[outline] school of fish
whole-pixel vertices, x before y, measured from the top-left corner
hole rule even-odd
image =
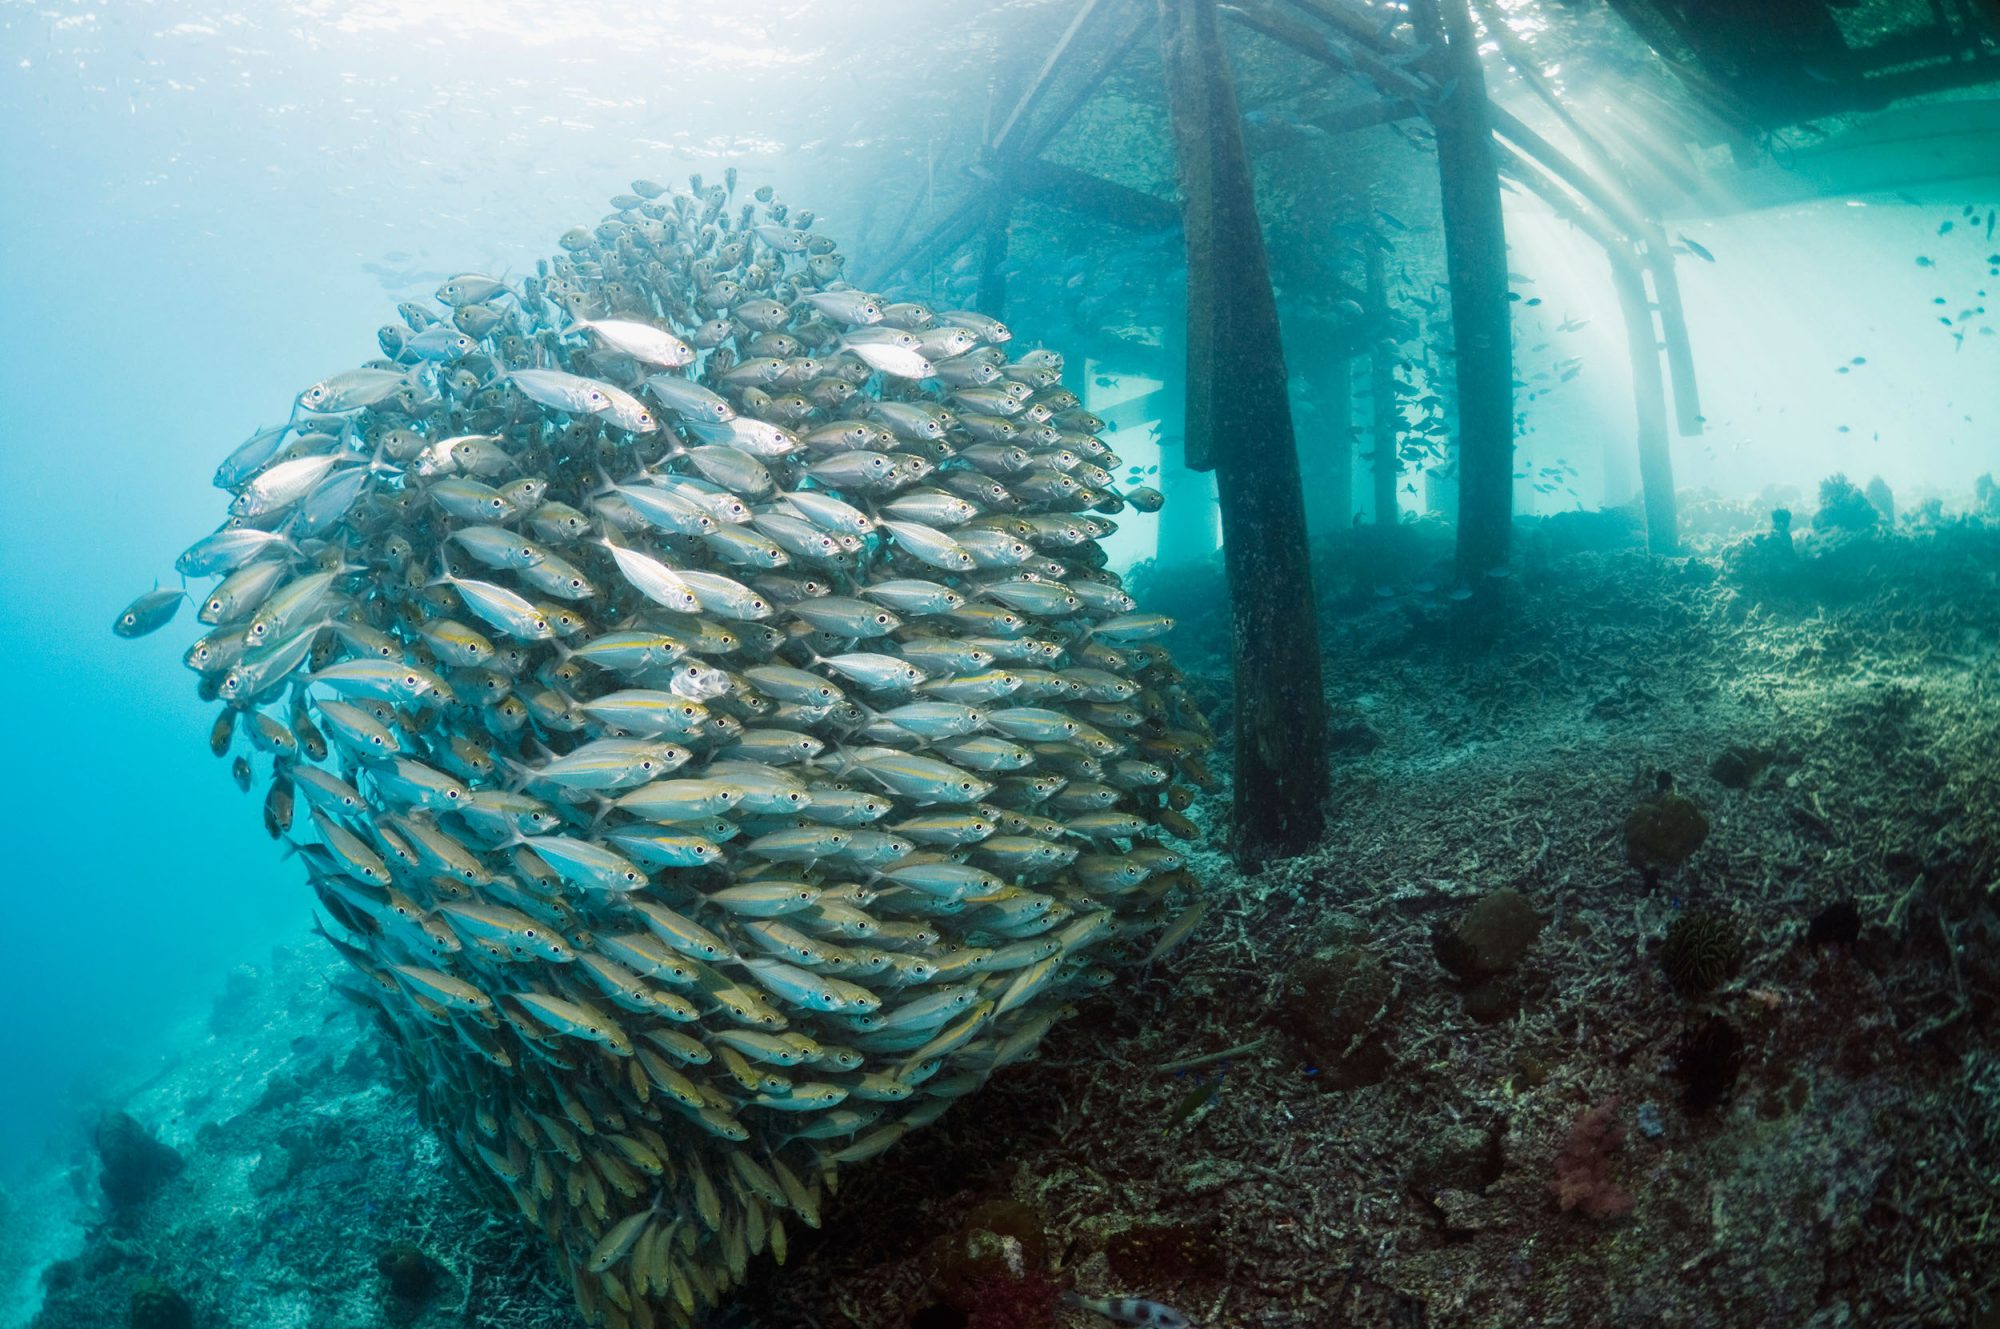
[[[1009,330],[991,317],[887,301],[846,285],[838,248],[764,188],[738,205],[733,173],[682,192],[641,180],[518,282],[466,273],[378,332],[382,356],[305,388],[286,423],[257,432],[220,465],[230,517],[180,555],[177,571],[209,589],[148,591],[116,619],[120,636],[156,631],[190,598],[206,631],[184,655],[204,697],[224,704],[209,741],[246,791],[263,773],[265,827],[292,844],[316,894],[322,930],[356,971],[345,989],[401,1048],[429,1119],[481,1188],[546,1233],[586,1320],[613,1326],[692,1325],[766,1249],[782,1262],[790,1222],[816,1227],[839,1166],[877,1156],[1034,1049],[1075,998],[1112,982],[1108,961],[1160,955],[1200,917],[1197,886],[1160,830],[1185,839],[1210,735],[1159,640],[1172,624],[1137,607],[1103,565],[1109,513],[1158,507],[1157,492],[1113,488],[1118,464],[1047,350],[1008,356]]]

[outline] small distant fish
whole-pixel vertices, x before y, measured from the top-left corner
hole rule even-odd
[[[1926,268],[1935,267],[1934,260],[1927,256],[1916,256],[1915,262],[1917,266]]]
[[[1217,1098],[1224,1080],[1219,1076],[1205,1082],[1199,1082],[1181,1098],[1169,1115],[1166,1124],[1162,1127],[1161,1135],[1169,1135],[1192,1120]]]
[[[114,633],[120,637],[134,638],[146,635],[157,630],[172,620],[186,595],[179,589],[157,587],[138,597],[121,612],[114,624]]]
[[[1192,1323],[1186,1316],[1160,1303],[1137,1297],[1096,1298],[1066,1291],[1063,1295],[1064,1304],[1090,1311],[1123,1324],[1145,1326],[1149,1329],[1193,1329]]]
[[[1711,263],[1716,261],[1712,252],[1702,245],[1688,237],[1683,233],[1678,233],[1676,239],[1688,252],[1705,261]]]

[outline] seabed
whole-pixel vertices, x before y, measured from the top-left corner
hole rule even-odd
[[[1760,533],[1761,513],[1694,504],[1688,557],[1649,559],[1615,516],[1525,524],[1504,628],[1476,650],[1455,639],[1451,604],[1426,573],[1449,553],[1443,531],[1360,532],[1321,552],[1322,631],[1338,749],[1331,837],[1312,854],[1242,877],[1214,841],[1195,851],[1212,907],[1179,948],[1084,1004],[1021,1066],[879,1159],[844,1171],[821,1231],[793,1230],[784,1267],[760,1256],[729,1326],[1018,1329],[1107,1323],[1052,1301],[1058,1288],[1155,1298],[1204,1326],[1871,1326],[2000,1324],[2000,1056],[1993,1033],[2000,978],[2000,524],[1934,518],[1883,530]],[[207,1024],[117,1105],[180,1155],[122,1206],[104,1199],[86,1124],[68,1174],[0,1209],[7,1279],[45,1297],[31,1329],[200,1326],[553,1329],[578,1323],[534,1233],[480,1212],[417,1117],[394,1060],[325,983],[337,959],[304,943],[232,978]],[[1226,608],[1222,584],[1140,575],[1135,594],[1183,620],[1174,647],[1228,741]],[[1224,785],[1194,812],[1219,837],[1228,812]]]

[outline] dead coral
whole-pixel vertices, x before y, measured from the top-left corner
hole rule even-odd
[[[1324,617],[1335,706],[1366,717],[1386,741],[1342,762],[1342,814],[1320,851],[1247,880],[1217,869],[1204,928],[1115,1002],[1094,998],[1050,1036],[1043,1061],[1005,1071],[930,1127],[924,1146],[851,1170],[817,1232],[796,1230],[781,1279],[754,1264],[743,1312],[762,1329],[902,1324],[929,1300],[928,1247],[1000,1194],[1040,1212],[1053,1256],[1084,1286],[1152,1295],[1213,1326],[1472,1326],[1977,1324],[2000,1253],[1988,1178],[2000,1173],[2000,976],[1988,886],[2000,876],[2000,716],[1990,682],[2000,661],[2000,530],[1951,523],[1862,541],[1803,538],[1789,568],[1693,577],[1678,562],[1589,553],[1551,561],[1483,656],[1422,647],[1408,617],[1366,605]],[[465,1230],[406,1125],[365,1109],[359,1078],[333,1089],[307,1075],[309,1111],[352,1115],[354,1132],[273,1201],[304,1215],[281,1250],[211,1240],[255,1278],[199,1284],[233,1300],[218,1322],[256,1324],[247,1285],[362,1289],[352,1302],[315,1292],[313,1324],[348,1329],[380,1324],[373,1239],[341,1251],[313,1208],[352,1213],[355,1155],[371,1159],[372,1232],[419,1242],[467,1280],[466,1324],[551,1327],[575,1320],[519,1239]],[[1740,982],[1714,990],[1696,1012],[1660,983],[1648,945],[1675,916],[1670,892],[1642,889],[1604,797],[1643,770],[1703,771],[1732,742],[1783,752],[1776,768],[1711,803],[1709,839],[1673,880],[1678,893],[1726,904],[1743,925]],[[1296,968],[1320,951],[1361,945],[1386,980],[1397,1061],[1377,1083],[1334,1094],[1287,1030],[1283,994]],[[1480,1024],[1432,953],[1434,931],[1497,889],[1518,890],[1547,921],[1516,981],[1527,999],[1502,1022]],[[1549,1189],[1552,1160],[1583,1108],[1613,1094],[1642,1108],[1608,1175],[1639,1202],[1608,1227],[1562,1211]],[[1413,1195],[1408,1181],[1424,1142],[1499,1124],[1500,1170],[1482,1187]],[[190,1180],[248,1206],[239,1178],[276,1130],[252,1116],[218,1149],[191,1152]],[[1733,1097],[1688,1111],[1684,1036],[1714,1015],[1736,1035],[1716,1038]],[[1227,1053],[1228,1085],[1205,1114],[1161,1134],[1190,1084],[1164,1068]],[[213,1279],[222,1260],[161,1246]]]

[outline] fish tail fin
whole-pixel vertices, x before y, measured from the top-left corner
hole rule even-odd
[[[496,765],[506,770],[510,776],[509,792],[519,792],[535,782],[538,773],[534,767],[514,757],[503,754],[496,754]]]
[[[437,554],[439,569],[439,575],[425,583],[426,588],[443,584],[450,584],[453,580],[453,575],[449,563],[445,543],[440,541]]]

